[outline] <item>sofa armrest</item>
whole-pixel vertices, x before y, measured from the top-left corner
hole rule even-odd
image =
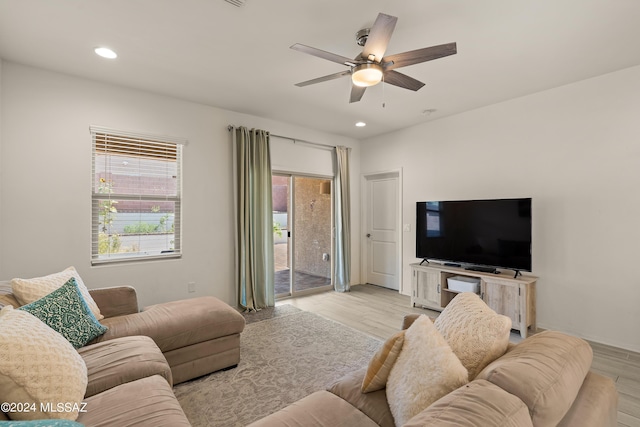
[[[411,313],[413,314],[408,314],[404,316],[401,328],[401,330],[405,330],[409,328],[413,323],[420,315],[419,314]]]
[[[89,290],[91,296],[99,307],[101,313],[105,318],[109,318],[124,315],[138,313],[139,309],[135,288],[128,286],[113,287],[94,289]]]
[[[413,313],[404,316],[401,328],[401,330],[405,330],[408,329],[421,314]],[[427,316],[432,322],[435,322],[435,317]]]

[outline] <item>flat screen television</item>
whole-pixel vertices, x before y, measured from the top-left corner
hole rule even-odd
[[[532,198],[510,199],[443,201],[433,201],[417,202],[416,249],[416,257],[426,260],[436,260],[471,268],[476,267],[481,270],[491,271],[499,267],[519,271],[531,271],[532,265],[531,247],[532,243]]]

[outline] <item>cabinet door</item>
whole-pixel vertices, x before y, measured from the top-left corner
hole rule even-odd
[[[432,308],[441,308],[440,272],[434,271],[415,270],[416,278],[416,302]]]
[[[505,283],[499,281],[483,280],[482,285],[483,299],[486,304],[496,312],[512,319],[512,328],[519,329],[520,319],[520,305],[519,288],[517,284]]]

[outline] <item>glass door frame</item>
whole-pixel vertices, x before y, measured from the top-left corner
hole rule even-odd
[[[334,177],[314,174],[307,174],[296,172],[286,172],[273,170],[272,176],[286,177],[289,181],[288,186],[289,186],[287,219],[287,236],[288,240],[287,244],[288,258],[290,263],[289,292],[281,294],[275,294],[275,299],[280,300],[332,290],[334,283],[334,256],[333,258],[335,233],[334,226]],[[325,286],[320,286],[304,290],[295,290],[295,250],[296,242],[295,223],[294,219],[296,214],[295,210],[296,195],[295,182],[295,178],[306,178],[326,180],[330,182],[330,248],[329,252],[330,270],[330,284]]]

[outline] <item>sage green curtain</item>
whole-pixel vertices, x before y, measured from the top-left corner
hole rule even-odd
[[[349,158],[350,148],[338,146],[335,150],[336,173],[335,178],[335,198],[334,202],[335,206],[334,213],[335,236],[334,261],[334,289],[339,292],[347,292],[350,290],[351,270],[351,244],[350,235],[351,231],[350,220],[350,199]]]
[[[269,143],[270,137],[267,131],[255,129],[248,130],[245,126],[231,129],[235,157],[236,215],[236,275],[238,291],[238,304],[248,311],[274,306],[274,265],[273,242],[272,193],[272,178]]]

